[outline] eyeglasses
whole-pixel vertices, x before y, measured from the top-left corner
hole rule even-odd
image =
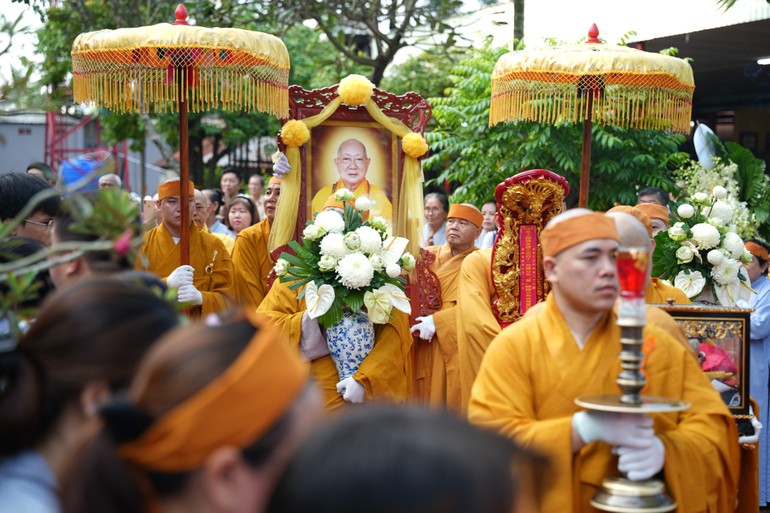
[[[43,226],[45,226],[47,230],[50,230],[54,222],[54,218],[46,222],[41,222],[28,219],[27,219],[23,222],[28,223],[30,223],[34,225]]]

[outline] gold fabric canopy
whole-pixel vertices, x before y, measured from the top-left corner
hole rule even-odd
[[[501,56],[493,70],[491,83],[490,126],[505,121],[527,121],[551,124],[583,122],[582,156],[580,176],[579,207],[587,207],[590,171],[591,133],[593,122],[625,128],[644,129],[689,133],[694,87],[693,73],[689,64],[682,59],[625,47],[604,44],[598,38],[599,31],[595,24],[589,29],[589,37],[586,43],[512,52]]]
[[[587,118],[588,91],[596,91],[590,116],[594,121],[627,128],[665,130],[689,133],[694,82],[692,68],[685,60],[626,47],[595,43],[586,43],[533,50],[516,51],[503,55],[498,61],[493,71],[490,125],[503,121],[521,120],[545,123],[578,122]]]
[[[283,42],[274,35],[232,28],[209,28],[162,23],[152,26],[95,31],[78,35],[72,50],[74,96],[75,102],[93,102],[118,112],[139,111],[173,112],[178,110],[178,80],[182,79],[190,112],[217,108],[229,110],[262,111],[281,117],[288,116],[288,80],[290,64],[288,52]]]

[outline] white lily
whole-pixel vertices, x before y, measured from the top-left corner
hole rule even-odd
[[[700,271],[680,271],[675,278],[674,285],[685,293],[690,299],[701,293],[707,281]]]
[[[335,299],[335,292],[333,287],[328,284],[323,284],[319,288],[313,280],[305,286],[305,299],[309,316],[314,319],[323,315],[330,309]]]
[[[409,299],[406,295],[405,292],[395,285],[389,283],[384,285],[377,289],[388,293],[390,295],[393,307],[406,314],[411,314],[411,304]]]
[[[409,242],[408,239],[401,237],[390,237],[384,241],[383,245],[382,256],[383,262],[385,267],[392,263],[398,263],[406,248]]]

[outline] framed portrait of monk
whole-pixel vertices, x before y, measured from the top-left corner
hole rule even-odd
[[[750,429],[749,414],[749,385],[750,309],[732,308],[717,306],[692,304],[684,305],[660,306],[674,318],[683,329],[686,337],[697,354],[701,368],[733,414],[737,421],[740,430]]]
[[[308,217],[322,210],[328,198],[337,190],[344,187],[354,193],[355,197],[367,196],[372,203],[370,216],[384,216],[392,225],[393,213],[397,211],[399,176],[398,160],[399,144],[398,137],[375,122],[337,121],[328,121],[313,129],[305,152],[309,171],[306,183],[307,211]]]

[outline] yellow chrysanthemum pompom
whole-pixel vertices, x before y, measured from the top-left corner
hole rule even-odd
[[[417,158],[421,157],[427,153],[429,146],[425,139],[419,133],[409,133],[402,138],[402,148],[405,154],[413,158]]]
[[[357,106],[366,104],[370,99],[372,95],[374,86],[366,77],[356,74],[352,74],[341,80],[337,91],[343,103],[350,106]]]
[[[281,132],[281,139],[286,146],[299,147],[305,144],[310,139],[310,131],[304,122],[299,120],[288,120],[283,126]]]

